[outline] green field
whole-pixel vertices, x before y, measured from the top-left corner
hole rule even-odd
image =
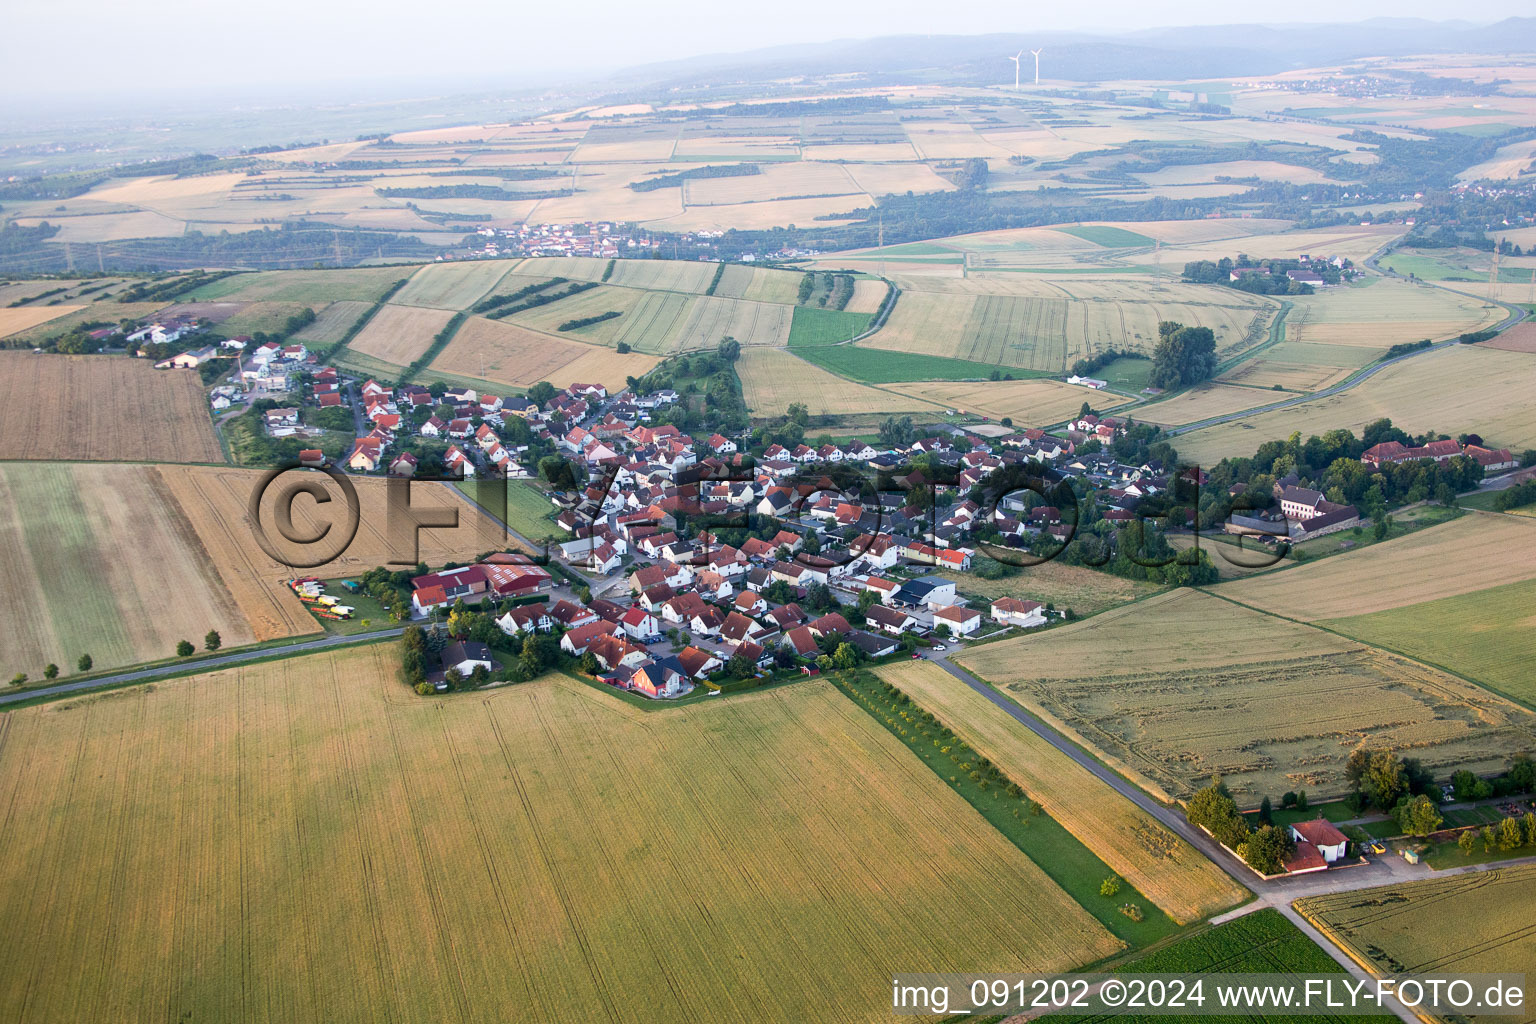
[[[1277,910],[1267,908],[1183,938],[1149,953],[1113,965],[1116,972],[1124,974],[1193,973],[1290,973],[1346,976],[1343,968]],[[1110,1020],[1135,1024],[1168,1021],[1167,1015],[1070,1015],[1054,1014],[1046,1019],[1065,1024],[1082,1024]],[[1288,1021],[1296,1019],[1283,1013],[1231,1016],[1204,1016],[1202,1020],[1224,1022]],[[1340,1015],[1316,1015],[1305,1019],[1368,1024],[1381,1021],[1383,1017]]]
[[[1139,392],[1149,386],[1153,362],[1149,359],[1118,358],[1091,375],[1107,381],[1113,387],[1124,391]]]
[[[793,318],[788,343],[791,348],[831,345],[851,340],[868,329],[872,316],[868,314],[823,309],[798,305],[793,312]]]
[[[1132,945],[1144,945],[1173,933],[1178,927],[1162,910],[1124,880],[1116,897],[1103,897],[1098,890],[1102,882],[1116,873],[1067,829],[1045,813],[1031,814],[1021,806],[1027,797],[1010,796],[1001,785],[987,786],[984,780],[971,780],[967,769],[959,766],[935,742],[957,746],[961,758],[980,756],[962,742],[964,736],[945,735],[936,724],[925,725],[919,718],[922,709],[916,704],[895,704],[879,678],[872,673],[860,671],[829,676],[838,688],[900,738],[929,768],[965,799],[1107,929]],[[1144,920],[1134,921],[1117,908],[1131,902],[1144,912]],[[941,738],[930,742],[925,728]]]
[[[1144,235],[1118,227],[1099,225],[1080,225],[1067,227],[1057,227],[1055,230],[1089,241],[1102,247],[1114,248],[1151,247],[1155,245],[1155,240]]]
[[[411,265],[327,270],[266,271],[235,274],[193,290],[183,301],[227,299],[246,301],[283,301],[319,305],[337,301],[377,301],[392,284],[415,273],[417,269]]]
[[[795,354],[834,373],[863,382],[876,384],[941,380],[984,380],[1000,368],[994,365],[944,357],[880,350],[851,345],[825,345],[796,348]],[[1045,372],[1009,369],[1009,374],[1015,379],[1049,376]]]
[[[537,542],[550,535],[564,536],[564,532],[554,522],[555,508],[547,496],[528,481],[510,480],[506,482],[507,496],[507,526],[532,541]],[[454,486],[473,500],[479,500],[481,486],[494,486],[494,480],[460,482]]]
[[[1528,705],[1536,705],[1536,676],[1531,667],[1536,658],[1536,579],[1364,615],[1326,620],[1319,625],[1367,643],[1381,646],[1445,668]]]

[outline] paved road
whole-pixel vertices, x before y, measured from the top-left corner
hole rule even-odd
[[[282,657],[354,643],[396,636],[404,630],[402,626],[388,629],[350,635],[332,635],[281,646],[248,650],[152,668],[131,671],[92,679],[18,691],[0,695],[0,705],[110,687],[126,683],[146,682],[191,671],[205,671],[274,656]]]

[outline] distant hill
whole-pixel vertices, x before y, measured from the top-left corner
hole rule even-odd
[[[1169,80],[1267,74],[1365,57],[1425,53],[1497,54],[1536,51],[1536,18],[1510,18],[1489,26],[1404,18],[1382,18],[1347,24],[1229,25],[1155,29],[1115,35],[1052,32],[1033,34],[1005,33],[969,36],[892,36],[710,55],[628,68],[614,76],[614,83],[679,88],[719,86],[734,78],[745,84],[783,77],[858,74],[867,82],[941,80],[952,83],[999,81],[1000,70],[1011,70],[1005,55],[1023,48],[1046,47],[1042,70],[1050,79],[1086,82],[1125,78]]]

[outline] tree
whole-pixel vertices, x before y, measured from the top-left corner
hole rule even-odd
[[[540,381],[531,386],[526,393],[529,400],[541,406],[553,399],[557,392],[554,386],[546,381]]]
[[[92,656],[89,653],[81,655],[77,662],[78,671],[82,672],[87,672],[92,668],[93,662]]]
[[[1301,789],[1297,791],[1296,807],[1300,810],[1305,810],[1309,807],[1307,794],[1305,789]]]
[[[1506,817],[1499,823],[1498,838],[1498,846],[1500,850],[1505,851],[1512,850],[1522,845],[1524,838],[1520,820],[1512,817]]]
[[[176,655],[179,657],[186,657],[192,655],[195,651],[195,646],[189,641],[184,639],[179,641],[176,647]]]
[[[1258,814],[1259,821],[1265,824],[1273,824],[1272,804],[1269,796],[1267,795],[1262,798]]]
[[[45,678],[50,680],[56,678],[59,672],[59,668],[55,663],[50,663],[45,666],[44,673]]]
[[[736,679],[744,679],[752,677],[756,674],[756,664],[750,657],[738,650],[727,662],[726,670],[729,675]]]
[[[1112,875],[1102,881],[1099,891],[1101,896],[1108,897],[1114,897],[1119,891],[1121,886],[1121,882],[1119,878]]]
[[[1248,837],[1248,826],[1227,789],[1220,779],[1216,778],[1206,787],[1195,794],[1190,800],[1186,814],[1191,823],[1205,828],[1219,841],[1234,849]]]
[[[1536,813],[1528,811],[1523,817],[1522,822],[1524,833],[1525,845],[1536,846]]]
[[[205,648],[209,651],[217,651],[220,647],[222,643],[222,638],[217,630],[211,630],[205,635],[204,642]]]
[[[1395,816],[1399,828],[1406,834],[1421,837],[1427,836],[1438,829],[1443,820],[1435,804],[1428,796],[1421,794],[1413,798],[1403,801],[1396,807]]]
[[[589,650],[583,653],[579,661],[580,670],[585,674],[596,677],[600,669],[597,658],[594,653]]]
[[[716,355],[725,362],[733,363],[738,359],[741,349],[740,342],[731,337],[725,337],[717,344]]]
[[[1392,520],[1390,516],[1383,514],[1375,519],[1372,529],[1372,536],[1377,542],[1385,539],[1390,531]]]
[[[1472,830],[1462,831],[1458,838],[1457,843],[1463,855],[1470,856],[1474,850],[1475,840],[1474,832]]]
[[[1193,384],[1208,379],[1214,371],[1216,365],[1214,332],[1208,327],[1188,327],[1175,322],[1165,321],[1158,324],[1159,338],[1154,347],[1153,364],[1150,381],[1154,387],[1169,389]]]
[[[18,673],[11,679],[11,686],[21,686],[25,684],[28,678],[27,673]]]
[[[1407,775],[1402,762],[1392,750],[1382,750],[1371,753],[1360,779],[1359,790],[1370,802],[1383,811],[1389,811],[1395,807],[1398,801],[1408,790]]]
[[[1536,789],[1536,766],[1529,755],[1522,753],[1513,756],[1507,775],[1510,784],[1516,791],[1524,793]]]
[[[1482,841],[1484,853],[1492,853],[1496,850],[1497,838],[1495,831],[1492,826],[1484,825],[1480,831],[1480,837]]]
[[[832,662],[835,667],[840,670],[852,669],[858,665],[862,652],[852,644],[844,642],[838,645],[832,655]]]
[[[1264,825],[1248,837],[1237,849],[1240,855],[1253,868],[1263,874],[1270,875],[1280,873],[1283,869],[1285,862],[1294,851],[1294,842],[1290,837],[1288,829],[1281,829],[1271,825]]]

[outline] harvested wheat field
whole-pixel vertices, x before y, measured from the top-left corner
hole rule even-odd
[[[200,644],[208,629],[216,629],[229,647],[261,639],[209,559],[202,540],[155,467],[11,463],[0,467],[0,505],[11,513],[0,519],[0,613],[8,624],[0,671],[7,678],[21,671],[38,680],[50,661],[69,674],[82,654],[90,654],[97,669],[171,657],[179,639]],[[308,626],[300,632],[318,628],[294,598]]]
[[[1128,403],[1129,399],[1104,392],[1097,392],[1053,380],[1030,379],[1011,381],[964,382],[932,381],[886,385],[891,389],[914,398],[926,399],[963,412],[979,414],[995,420],[1007,417],[1021,427],[1043,426],[1074,418],[1085,400],[1102,412]]]
[[[837,376],[785,350],[761,346],[743,349],[735,368],[742,382],[745,403],[755,417],[764,418],[782,414],[790,404],[803,403],[811,415],[848,415],[903,412],[938,413],[943,407],[922,397],[856,383]]]
[[[1296,909],[1327,936],[1378,975],[1498,973],[1529,969],[1536,956],[1536,865],[1528,864],[1305,898],[1296,902]],[[1528,1003],[1524,1011],[1516,1014],[1456,1016],[1451,1020],[1526,1024],[1536,1019]]]
[[[381,307],[364,328],[346,347],[395,365],[407,366],[424,354],[431,345],[435,335],[443,329],[455,314],[450,310],[388,303]]]
[[[393,646],[375,645],[213,673],[14,712],[0,726],[0,798],[10,813],[0,840],[0,913],[19,940],[0,969],[0,1001],[20,1024],[91,1019],[282,1020],[880,1020],[889,1016],[889,974],[905,969],[1055,972],[1099,959],[1124,947],[869,715],[824,684],[806,684],[650,714],[563,675],[461,697],[422,700],[393,680],[399,663]],[[795,965],[791,986],[767,965]]]
[[[1481,347],[1509,351],[1527,353],[1536,353],[1536,324],[1526,322],[1515,325],[1488,341],[1480,343]]]
[[[433,370],[466,376],[522,390],[544,379],[561,388],[573,382],[600,383],[612,390],[622,387],[627,376],[641,377],[659,362],[655,356],[633,353],[622,354],[606,347],[553,337],[504,321],[497,321],[471,316],[427,371],[429,377]]]
[[[273,603],[291,609],[283,582],[297,572],[267,555],[256,541],[248,510],[249,498],[264,476],[263,471],[204,467],[165,467],[161,471],[232,591],[244,602],[258,607],[260,599],[275,590],[282,600]],[[411,485],[411,504],[424,508],[444,507],[458,510],[458,526],[451,529],[421,529],[418,550],[412,550],[408,531],[400,543],[393,542],[388,533],[385,478],[350,478],[358,493],[359,523],[354,537],[339,554],[323,565],[302,571],[306,575],[343,576],[388,563],[409,567],[420,561],[433,565],[468,559],[479,553],[509,547],[513,539],[447,484],[425,481]],[[293,517],[299,531],[312,531],[331,523],[339,536],[346,523],[344,495],[338,486],[318,472],[293,471],[293,478],[320,480],[333,500],[322,507],[304,495],[294,500]],[[274,527],[272,516],[278,490],[274,488],[261,506],[262,524],[277,551],[294,562],[332,550],[322,544],[314,549],[287,544]],[[265,628],[281,629],[289,624],[277,613],[271,614]]]
[[[1536,714],[1455,677],[1305,625],[1269,616],[1197,591],[1180,589],[1045,633],[985,645],[957,659],[1098,754],[1157,797],[1185,799],[1218,773],[1245,807],[1301,787],[1318,796],[1342,795],[1348,787],[1342,771],[1351,749],[1363,742],[1390,747],[1438,772],[1476,764],[1474,771],[1495,771],[1515,752],[1536,745]]]
[[[1217,865],[983,695],[929,661],[895,663],[876,672],[938,718],[990,760],[1086,846],[1180,924],[1202,919],[1242,901],[1248,894]]]
[[[68,314],[76,312],[85,307],[78,305],[61,305],[54,306],[26,306],[14,308],[0,307],[0,338],[24,331]]]
[[[1495,445],[1517,451],[1536,446],[1536,405],[1529,398],[1536,386],[1536,362],[1526,353],[1485,349],[1480,345],[1456,345],[1416,355],[1391,365],[1347,391],[1284,410],[1255,414],[1180,435],[1176,443],[1180,455],[1192,462],[1211,466],[1227,455],[1250,455],[1265,441],[1285,438],[1301,424],[1304,434],[1322,434],[1333,428],[1347,428],[1359,435],[1366,424],[1385,416],[1410,434],[1437,431],[1477,433]]]
[[[1457,519],[1392,540],[1264,576],[1222,585],[1213,592],[1222,596],[1275,614],[1306,621],[1367,614],[1536,578],[1536,521],[1491,513],[1468,512]]]
[[[6,458],[88,461],[220,462],[225,459],[213,432],[211,418],[198,374],[183,370],[156,371],[148,361],[110,356],[65,356],[0,350],[0,436],[6,440]]]
[[[1308,392],[1320,390],[1342,381],[1354,371],[1349,367],[1319,365],[1310,363],[1291,363],[1262,357],[1244,361],[1221,375],[1219,382],[1243,385],[1253,388],[1280,388],[1285,390]]]
[[[1138,410],[1137,420],[1163,426],[1183,425],[1281,400],[1286,396],[1256,388],[1213,383],[1205,383],[1181,392],[1171,398],[1155,402]]]

